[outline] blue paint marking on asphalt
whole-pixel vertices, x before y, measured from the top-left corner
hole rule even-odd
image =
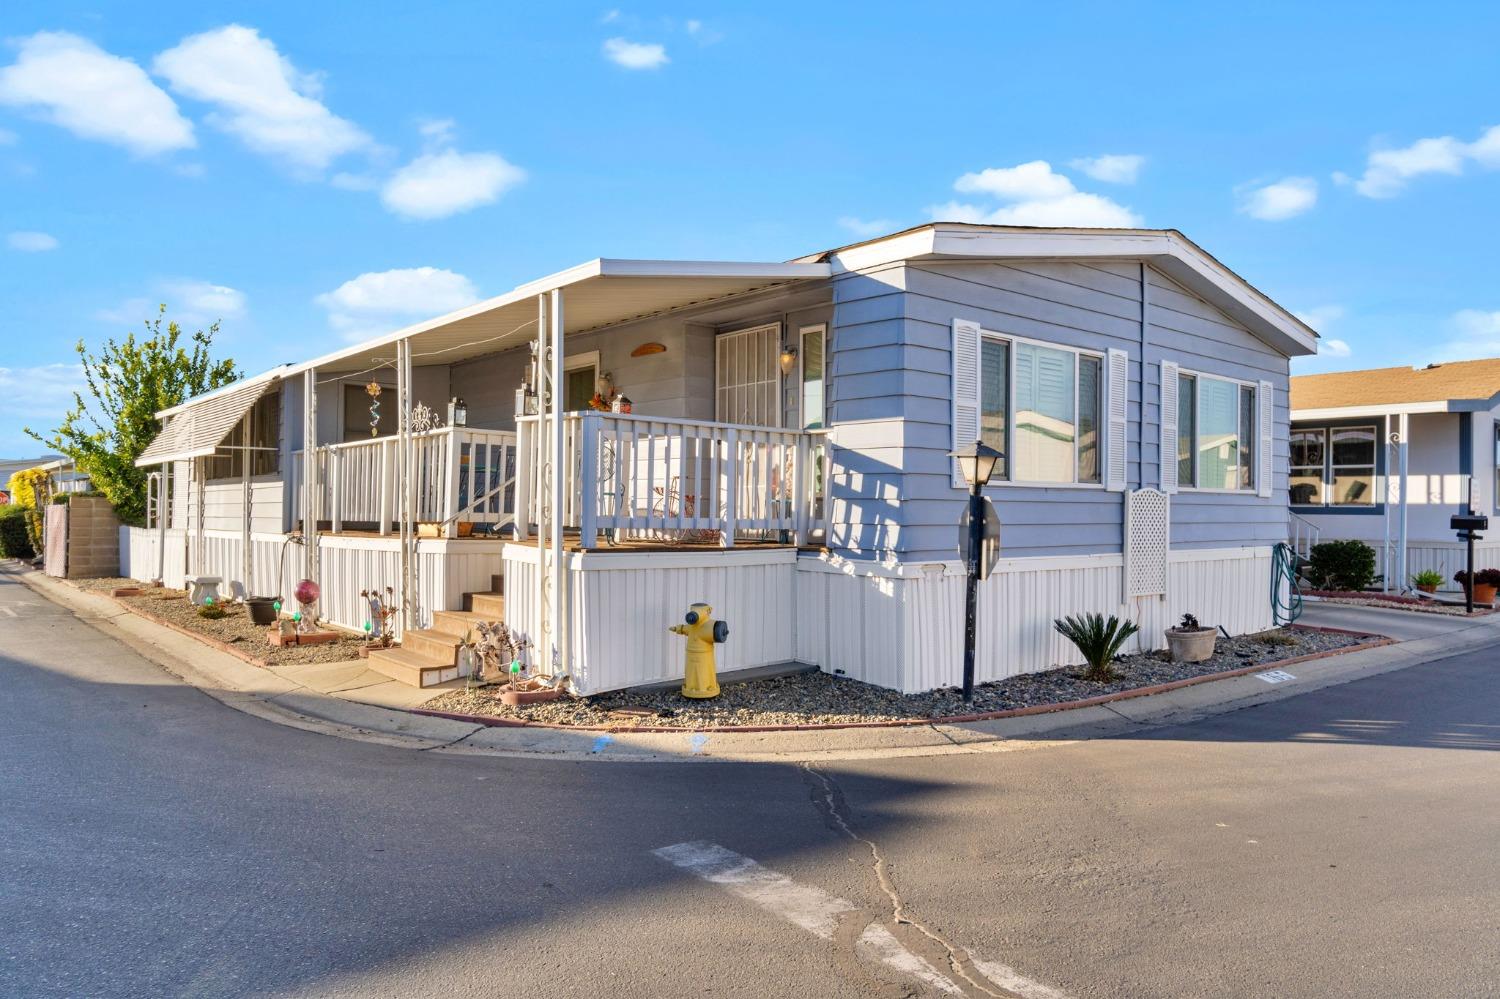
[[[596,754],[602,752],[613,740],[612,736],[608,734],[603,734],[596,739],[590,752]]]
[[[695,733],[690,737],[691,751],[694,754],[700,754],[709,738],[707,734],[701,733]]]

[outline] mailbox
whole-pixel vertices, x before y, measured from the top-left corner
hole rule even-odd
[[[1459,514],[1451,516],[1450,523],[1450,529],[1459,532],[1469,531],[1468,532],[1488,530],[1488,517],[1484,515],[1472,514]]]

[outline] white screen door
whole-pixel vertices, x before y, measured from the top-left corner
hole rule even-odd
[[[721,422],[762,426],[781,426],[780,343],[780,325],[774,323],[720,335],[716,339],[716,419]]]

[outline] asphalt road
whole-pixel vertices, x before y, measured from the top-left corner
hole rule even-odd
[[[247,716],[209,699],[5,576],[0,583],[0,996],[892,996],[962,992],[1043,996],[1500,996],[1500,651],[1494,648],[1140,736],[1022,751],[825,766],[579,763],[429,754],[316,735]]]

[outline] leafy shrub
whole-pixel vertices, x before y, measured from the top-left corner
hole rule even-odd
[[[1475,582],[1479,585],[1487,585],[1500,587],[1500,569],[1492,569],[1479,570],[1475,575]],[[1469,577],[1467,571],[1459,570],[1454,576],[1454,581],[1467,588],[1469,584]]]
[[[1411,580],[1413,585],[1419,588],[1424,587],[1438,587],[1445,581],[1442,573],[1434,569],[1426,569],[1412,575]]]
[[[1054,621],[1054,628],[1076,645],[1089,667],[1083,678],[1094,681],[1109,682],[1117,677],[1111,665],[1126,641],[1139,631],[1139,627],[1133,622],[1112,615],[1107,618],[1096,612],[1075,617],[1070,616]]]
[[[1376,552],[1370,545],[1356,540],[1324,542],[1313,546],[1310,553],[1309,578],[1320,588],[1355,591],[1364,590],[1375,581]]]
[[[210,620],[218,620],[224,618],[227,612],[220,606],[216,603],[206,603],[198,607],[196,612],[199,617]]]
[[[26,509],[15,505],[0,506],[0,557],[27,559],[33,558],[35,553],[28,535]]]

